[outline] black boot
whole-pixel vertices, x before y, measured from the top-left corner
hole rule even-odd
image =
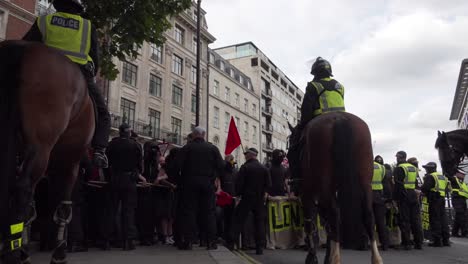
[[[432,242],[428,244],[428,246],[433,247],[441,247],[443,246],[441,241],[439,240],[441,239],[437,239]]]
[[[256,255],[263,255],[263,248],[261,247],[257,247],[256,250]]]
[[[135,250],[136,248],[136,247],[133,240],[126,240],[124,243],[123,250],[128,251]]]
[[[207,250],[214,250],[218,249],[217,243],[215,242],[210,242],[207,248]]]

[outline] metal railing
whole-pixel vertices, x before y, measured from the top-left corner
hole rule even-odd
[[[269,106],[262,106],[262,112],[266,114],[271,115],[273,114],[272,108]]]
[[[262,128],[264,131],[272,133],[273,131],[273,126],[271,124],[267,124],[266,126],[266,124],[262,124]]]
[[[262,89],[262,94],[268,97],[272,97],[272,91],[268,89]]]

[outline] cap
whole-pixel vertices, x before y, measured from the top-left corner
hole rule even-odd
[[[427,164],[422,166],[422,167],[428,169],[426,168],[431,168],[435,169],[437,168],[437,164],[434,162],[428,162]]]
[[[396,154],[396,156],[400,156],[406,159],[407,155],[405,151],[398,151]]]
[[[244,153],[244,154],[251,153],[255,155],[258,155],[258,150],[254,148],[248,148]]]

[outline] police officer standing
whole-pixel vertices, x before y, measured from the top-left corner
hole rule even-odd
[[[452,236],[456,237],[460,237],[460,230],[462,238],[468,236],[467,223],[467,208],[466,201],[468,197],[468,185],[464,182],[465,174],[461,173],[462,172],[457,172],[455,176],[449,177],[452,187],[452,203],[455,210],[455,219],[452,230]]]
[[[422,249],[423,236],[422,233],[422,227],[420,211],[420,205],[417,193],[416,194],[417,168],[406,161],[407,155],[405,151],[399,151],[396,155],[397,166],[394,171],[394,179],[395,183],[394,190],[394,198],[398,203],[400,211],[400,227],[401,231],[402,245],[405,250],[411,250],[410,232],[412,232],[414,239],[414,249]]]
[[[178,183],[181,192],[182,212],[181,218],[185,220],[185,225],[181,227],[183,231],[185,241],[178,248],[191,251],[197,229],[197,217],[199,214],[202,218],[200,230],[205,232],[208,243],[207,249],[216,249],[216,227],[215,204],[215,179],[222,173],[224,166],[224,162],[217,147],[205,141],[206,130],[201,127],[196,127],[192,133],[193,139],[180,150],[176,158],[177,168],[180,172],[180,179]]]
[[[241,199],[239,204],[235,212],[233,227],[230,239],[227,246],[231,251],[234,247],[234,243],[238,240],[240,232],[245,223],[247,217],[250,212],[254,213],[255,227],[256,252],[257,256],[263,254],[263,249],[266,245],[265,222],[266,218],[265,205],[267,195],[267,191],[271,185],[271,180],[269,170],[257,160],[258,151],[254,148],[250,148],[244,153],[246,161],[239,170],[238,181],[238,195]]]
[[[386,208],[385,204],[386,200],[384,197],[384,185],[383,183],[386,172],[386,170],[383,164],[383,160],[381,156],[376,156],[374,160],[374,167],[372,183],[373,201],[373,206],[375,221],[379,238],[381,245],[383,251],[387,250],[389,244],[388,237],[388,230],[385,221]]]
[[[107,154],[109,161],[111,176],[112,205],[113,211],[113,215],[116,216],[120,203],[121,205],[121,216],[117,219],[122,219],[121,226],[121,231],[123,246],[123,250],[135,250],[134,240],[136,239],[137,232],[135,224],[135,212],[137,205],[137,189],[136,184],[142,170],[142,148],[138,143],[130,138],[131,134],[131,130],[128,124],[122,124],[119,128],[119,137],[115,138],[111,141],[107,150]]]
[[[422,188],[422,192],[428,197],[429,209],[429,215],[430,229],[433,241],[429,246],[434,247],[450,246],[449,237],[449,230],[447,218],[445,211],[445,199],[446,195],[451,189],[448,179],[442,174],[437,172],[437,166],[435,162],[430,162],[422,166],[426,171]]]

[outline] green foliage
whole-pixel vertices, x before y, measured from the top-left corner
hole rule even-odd
[[[171,26],[169,18],[189,8],[192,0],[85,0],[82,2],[86,9],[85,17],[91,20],[97,30],[100,41],[101,49],[100,67],[101,75],[110,80],[114,80],[117,76],[119,72],[112,61],[112,57],[116,57],[120,60],[130,57],[136,57],[138,54],[138,50],[143,44],[146,41],[159,45],[164,44],[165,40],[163,33],[168,30]]]

